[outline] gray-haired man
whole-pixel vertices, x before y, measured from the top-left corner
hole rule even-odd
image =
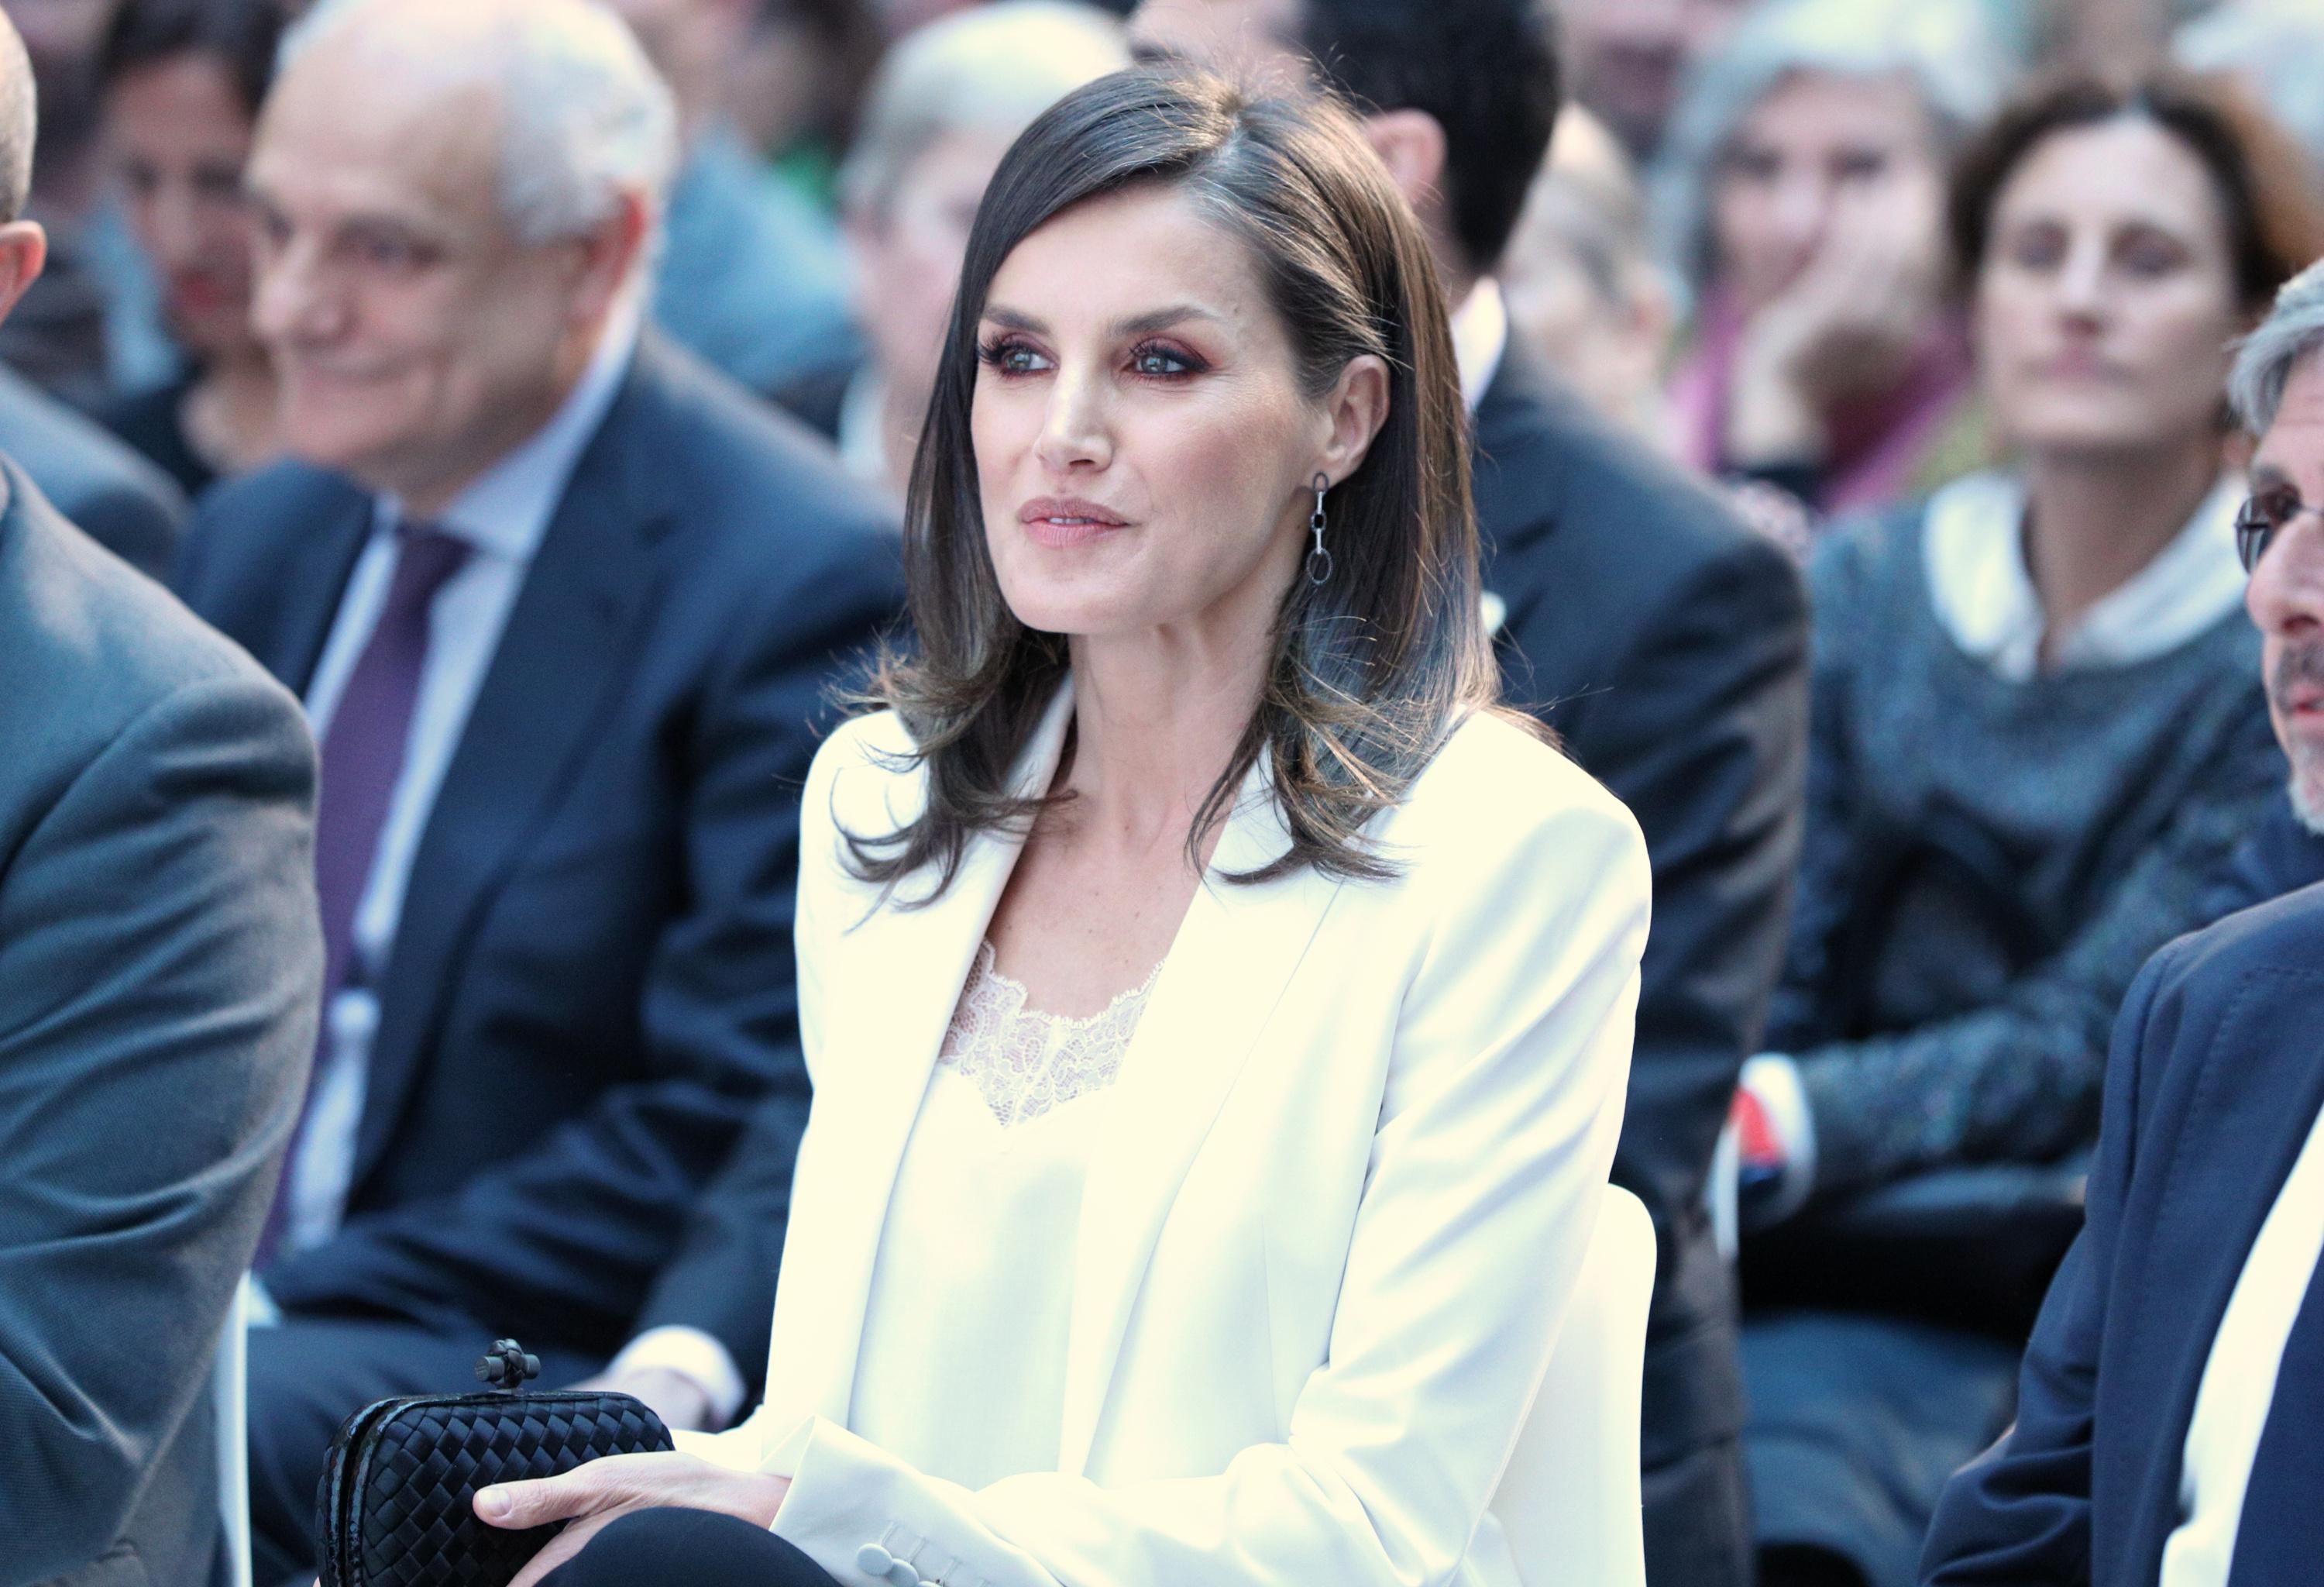
[[[258,1274],[285,1319],[253,1338],[253,1507],[270,1572],[307,1564],[316,1477],[339,1420],[379,1395],[458,1386],[483,1342],[512,1333],[565,1379],[593,1370],[625,1339],[691,1203],[754,1110],[804,1107],[789,936],[800,782],[833,671],[899,604],[889,536],[826,451],[639,326],[647,265],[677,145],[670,97],[617,17],[586,0],[330,0],[295,31],[259,127],[248,178],[260,226],[254,318],[281,376],[289,462],[213,493],[189,531],[180,581],[191,602],[302,696],[323,747],[317,847],[325,939],[325,1037]]]
[[[2078,1581],[2139,1587],[2284,1587],[2314,1581],[2324,1546],[2324,1065],[2315,1036],[2324,1014],[2324,889],[2309,884],[2169,946],[2139,975],[2116,1026],[2085,1229],[2053,1282],[2024,1364],[2015,1428],[1953,1481],[1940,1504],[1922,1567],[1933,1585]],[[2292,766],[2292,809],[2310,832],[2324,827],[2324,264],[2292,281],[2238,358],[2231,394],[2259,443],[2240,533],[2251,580],[2246,604],[2262,631],[2271,715]],[[2279,868],[2288,881],[2304,880],[2298,863]]]

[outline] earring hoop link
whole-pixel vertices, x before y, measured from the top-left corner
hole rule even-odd
[[[1316,500],[1309,525],[1314,542],[1305,562],[1306,577],[1312,586],[1322,586],[1330,581],[1333,568],[1333,558],[1323,544],[1326,519],[1324,502],[1330,484],[1327,475],[1319,471],[1310,483]]]

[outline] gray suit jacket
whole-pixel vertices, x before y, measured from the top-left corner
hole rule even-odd
[[[215,1345],[237,1279],[252,1257],[312,1054],[321,954],[310,858],[315,755],[296,702],[238,650],[60,517],[17,467],[0,459],[0,1587],[56,1580],[80,1587],[204,1582],[218,1546],[211,1378]]]
[[[15,462],[64,516],[119,557],[156,578],[165,578],[172,563],[179,531],[189,509],[183,494],[166,474],[104,428],[39,389],[13,370],[0,365],[0,452]]]

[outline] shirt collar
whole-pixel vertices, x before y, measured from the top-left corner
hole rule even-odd
[[[1509,328],[1502,291],[1494,277],[1480,277],[1451,320],[1451,330],[1464,402],[1473,414],[1494,377],[1506,351]]]
[[[1924,542],[1926,568],[1937,615],[1960,648],[2013,682],[2034,677],[2046,629],[2043,610],[2025,567],[2022,535],[2027,498],[2023,482],[1999,473],[1969,475],[1940,490],[1929,502]],[[2127,665],[2170,650],[2208,628],[2244,601],[2246,579],[2236,551],[2233,524],[2241,493],[2232,477],[2223,477],[2172,540],[2142,569],[2093,605],[2058,648],[2054,663],[2060,670]]]
[[[639,292],[626,291],[612,312],[580,379],[549,422],[471,484],[441,513],[435,527],[470,544],[479,553],[527,563],[537,550],[583,453],[611,410],[641,337],[642,318]],[[400,501],[391,495],[379,498],[378,520],[383,527],[400,523],[407,516]]]

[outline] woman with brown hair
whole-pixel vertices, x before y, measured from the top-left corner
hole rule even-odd
[[[1619,1127],[1649,890],[1643,842],[1622,807],[1494,699],[1452,343],[1423,235],[1348,114],[1327,102],[1252,100],[1210,78],[1130,71],[1070,95],[1011,148],[980,208],[913,477],[906,549],[918,650],[884,666],[872,704],[824,748],[807,789],[797,945],[814,1112],[798,1164],[764,1407],[734,1433],[479,1495],[477,1513],[508,1527],[578,1517],[519,1582],[1154,1582],[1517,1583],[1495,1494],[1577,1283]]]
[[[1746,1213],[1763,1232],[1744,1248],[1748,1437],[1766,1583],[1906,1583],[1940,1485],[2006,1424],[2022,1331],[2076,1221],[2070,1158],[2094,1134],[2109,1026],[2132,976],[2159,946],[2199,924],[2209,879],[2282,794],[2233,524],[2241,498],[2223,395],[2232,345],[2324,240],[2295,149],[2224,83],[2166,73],[2132,79],[2078,77],[2046,84],[2005,112],[1965,152],[1948,206],[1982,398],[2014,462],[1828,536],[1811,566],[1814,684],[1808,820],[1790,950],[1762,1054],[1745,1067]],[[1950,1186],[1950,1233],[1916,1242],[1868,1239],[1888,1207],[1931,1204]]]

